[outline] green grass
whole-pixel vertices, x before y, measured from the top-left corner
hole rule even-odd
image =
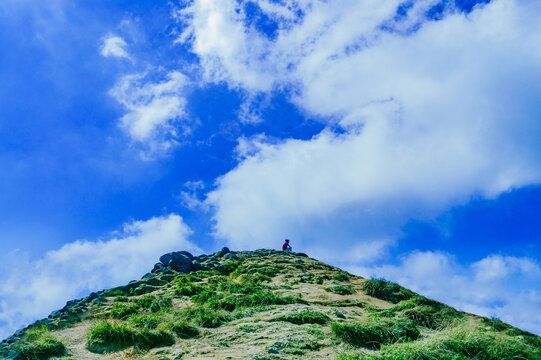
[[[344,272],[342,272],[332,277],[331,279],[334,280],[342,282],[345,282],[350,280],[350,278],[348,274]]]
[[[345,360],[361,359],[366,360],[539,360],[541,356],[541,350],[512,338],[485,333],[477,330],[468,330],[460,329],[450,331],[440,336],[422,341],[410,343],[403,343],[383,346],[380,353],[371,355],[359,354],[342,356],[338,359]]]
[[[353,290],[352,290],[351,286],[350,286],[336,285],[338,286],[326,287],[324,288],[326,291],[335,293],[341,295],[349,295],[353,294]]]
[[[299,313],[281,316],[275,319],[275,321],[284,321],[299,325],[306,324],[318,324],[323,325],[329,322],[330,318],[326,315],[320,312],[306,310]]]
[[[87,337],[87,347],[90,351],[99,353],[119,351],[128,347],[134,346],[142,350],[147,350],[155,347],[166,346],[170,346],[175,343],[174,338],[171,334],[162,330],[157,331],[153,331],[146,329],[135,329],[124,323],[119,323],[104,321],[91,327]]]
[[[302,299],[289,296],[284,297],[271,291],[271,288],[260,283],[252,282],[234,282],[224,278],[215,278],[214,282],[209,283],[207,287],[198,293],[192,296],[191,300],[197,304],[204,305],[210,308],[218,310],[225,310],[230,312],[244,308],[297,303],[303,303]]]
[[[171,325],[170,328],[176,335],[183,339],[193,338],[199,336],[200,332],[198,328],[186,322],[182,321]]]
[[[122,319],[132,314],[136,314],[139,310],[139,306],[136,304],[114,303],[111,309],[111,317],[115,318],[116,319]]]
[[[407,300],[415,296],[415,293],[407,289],[406,289],[395,283],[389,282],[383,279],[371,279],[366,281],[363,285],[363,289],[368,295],[387,301],[389,301],[396,304],[403,300]]]
[[[420,335],[418,328],[411,320],[406,319],[402,319],[398,321],[391,320],[379,321],[370,321],[366,323],[349,323],[343,324],[335,322],[332,324],[331,329],[336,336],[343,341],[354,346],[372,348],[378,349],[381,345],[393,343],[401,341],[409,341],[416,340]]]
[[[404,316],[414,321],[419,325],[431,329],[442,329],[451,325],[459,319],[463,318],[463,314],[452,308],[442,303],[419,296],[415,296],[407,300],[401,301],[398,305],[386,311],[393,313],[397,313],[399,312]]]
[[[144,315],[139,315],[133,316],[130,318],[128,323],[136,327],[149,329],[150,330],[156,329],[157,328],[159,324],[163,322],[162,318],[154,314],[150,315],[142,314]]]
[[[496,331],[504,331],[511,328],[511,326],[505,323],[499,319],[497,318],[485,318],[481,319],[482,323],[490,327],[491,330]]]
[[[182,314],[188,321],[193,321],[198,325],[202,327],[209,328],[216,328],[232,320],[233,320],[233,316],[230,314],[223,311],[207,308],[209,307],[192,307],[194,308],[189,308],[183,311]]]
[[[33,329],[28,330],[21,340],[14,346],[14,350],[17,355],[17,359],[26,360],[47,359],[54,356],[60,356],[65,355],[66,351],[65,345],[48,331],[46,327],[42,326],[39,326]]]
[[[186,283],[182,284],[178,284],[175,290],[175,294],[179,296],[192,296],[197,294],[204,290],[203,286],[191,283]]]

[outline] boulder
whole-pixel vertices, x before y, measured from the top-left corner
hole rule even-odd
[[[191,258],[181,252],[173,252],[170,260],[168,264],[171,268],[179,272],[188,273],[191,271],[191,264],[193,257]]]
[[[157,273],[162,272],[165,268],[164,264],[160,262],[161,263],[156,263],[151,271],[151,273]]]
[[[191,263],[192,272],[193,271],[198,271],[202,269],[202,267],[200,262],[196,260],[193,260]]]
[[[177,253],[185,255],[192,261],[194,260],[194,256],[190,253],[186,251],[178,251]]]
[[[227,254],[231,252],[230,251],[228,247],[223,247],[220,251],[216,252],[215,255],[217,257],[222,257]]]
[[[141,280],[145,280],[148,281],[148,280],[156,277],[157,275],[157,274],[150,272],[152,273],[146,273],[146,274],[142,276]]]
[[[158,260],[165,266],[169,265],[170,259],[171,261],[172,255],[174,253],[167,253],[163,255]]]

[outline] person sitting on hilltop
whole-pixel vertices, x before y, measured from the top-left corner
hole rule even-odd
[[[285,251],[292,251],[292,247],[289,244],[290,239],[289,241],[289,239],[285,239],[285,241],[282,247],[282,250]]]

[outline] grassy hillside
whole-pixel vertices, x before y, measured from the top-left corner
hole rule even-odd
[[[141,280],[116,288],[92,294],[84,299],[71,301],[63,308],[4,341],[0,347],[0,357],[8,359],[234,359],[341,359],[400,360],[462,360],[541,359],[541,338],[494,319],[488,319],[460,312],[443,304],[423,297],[396,284],[376,279],[363,279],[300,254],[279,252],[271,250],[259,250],[252,252],[233,252],[221,251],[213,255],[196,257],[194,262],[199,270],[185,273],[158,266]]]

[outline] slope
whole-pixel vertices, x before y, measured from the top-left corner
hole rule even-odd
[[[423,297],[396,284],[379,279],[363,279],[298,253],[264,250],[232,252],[226,248],[214,254],[195,257],[185,251],[165,254],[151,272],[127,285],[94,293],[83,299],[69,301],[64,308],[14,334],[0,345],[0,355],[6,359],[193,359],[329,359],[412,360],[447,359],[451,360],[541,359],[541,338],[494,319],[487,319],[458,311],[441,303]]]

